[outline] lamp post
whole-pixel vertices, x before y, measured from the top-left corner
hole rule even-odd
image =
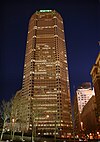
[[[48,120],[50,116],[49,115],[49,114],[46,115],[47,123],[48,124]],[[49,134],[49,130],[47,130],[48,132]],[[48,127],[48,125],[46,126]]]
[[[49,118],[49,115],[46,115],[46,118]]]
[[[83,135],[83,124],[82,120],[80,124],[81,126],[81,138]]]
[[[97,132],[97,139],[99,139],[99,138],[98,135],[99,137],[99,132]]]
[[[83,130],[83,122],[81,122],[81,130]]]
[[[15,119],[13,117],[12,120],[11,125],[12,123],[11,127],[12,125],[11,132],[11,141],[13,141],[14,137],[14,127]]]

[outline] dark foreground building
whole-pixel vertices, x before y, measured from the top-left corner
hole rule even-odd
[[[16,122],[20,122],[21,121],[24,125],[24,130],[26,131],[31,130],[35,131],[37,135],[56,135],[64,137],[70,137],[72,134],[72,127],[73,129],[72,122],[71,106],[70,93],[70,89],[69,82],[68,67],[66,51],[66,47],[64,35],[64,31],[63,20],[59,13],[54,10],[41,10],[33,14],[31,18],[30,18],[28,30],[26,50],[24,68],[22,89],[19,94],[20,98],[19,102],[20,106],[17,110],[18,112],[18,116],[15,110],[12,111],[16,114],[11,117],[15,117]],[[22,129],[21,125],[18,129]],[[17,92],[17,96],[18,98],[18,94]]]
[[[97,120],[96,116],[97,112],[97,108],[95,98],[95,96],[92,96],[86,105],[85,105],[81,114],[81,120],[83,124],[83,128],[82,131],[86,136],[87,134],[90,135],[90,134],[93,135],[95,138],[96,136],[98,131],[97,128]]]
[[[100,134],[100,51],[99,53],[95,62],[95,63],[92,68],[91,73],[90,73],[92,77],[92,81],[94,86],[95,93],[97,108],[97,114],[98,126],[98,130]]]

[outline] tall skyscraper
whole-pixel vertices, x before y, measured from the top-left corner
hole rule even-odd
[[[54,135],[55,133],[63,137],[67,137],[67,136],[71,135],[72,129],[72,117],[71,110],[70,89],[69,82],[68,67],[66,51],[66,47],[64,35],[64,29],[63,22],[62,18],[59,13],[54,10],[41,10],[33,14],[31,18],[30,18],[28,30],[26,50],[24,67],[23,80],[22,90],[22,94],[20,98],[21,111],[20,118],[17,119],[19,119],[23,118],[23,122],[26,122],[26,130],[32,130],[34,125],[35,132],[39,135]]]

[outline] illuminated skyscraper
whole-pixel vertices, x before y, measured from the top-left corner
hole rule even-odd
[[[21,103],[21,110],[22,110],[20,115],[24,120],[22,121],[26,121],[27,126],[26,127],[27,130],[32,130],[33,123],[34,125],[34,129],[36,130],[37,134],[44,135],[54,135],[55,133],[61,136],[65,137],[71,134],[72,130],[72,116],[71,112],[70,91],[69,83],[68,68],[66,50],[65,40],[64,36],[64,32],[63,21],[59,13],[58,13],[54,10],[41,10],[33,14],[31,18],[30,17],[28,32],[26,50],[24,67],[23,80],[22,90]]]

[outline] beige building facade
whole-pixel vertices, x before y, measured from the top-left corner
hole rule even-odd
[[[86,82],[84,83],[78,87],[78,90],[77,88],[76,93],[74,97],[74,126],[75,134],[78,135],[79,134],[80,136],[81,132],[80,134],[81,130],[81,124],[82,126],[81,121],[82,121],[81,118],[81,114],[86,104],[87,104],[91,97],[95,95],[94,90],[93,88],[92,90],[91,83],[90,82]]]
[[[29,23],[27,39],[25,58],[23,78],[23,82],[20,99],[20,105],[21,111],[19,115],[18,114],[18,119],[24,118],[21,120],[24,122],[26,121],[25,126],[26,124],[25,129],[30,132],[33,128],[33,125],[35,130],[38,135],[55,135],[55,134],[62,137],[66,137],[71,136],[73,127],[72,124],[71,102],[70,97],[70,90],[68,70],[67,55],[66,50],[66,46],[64,34],[64,29],[63,20],[59,13],[54,10],[40,10],[31,16]]]

